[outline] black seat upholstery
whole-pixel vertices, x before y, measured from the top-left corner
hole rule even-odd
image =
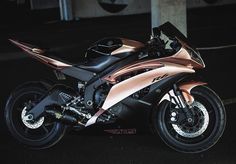
[[[102,71],[109,66],[120,60],[121,59],[113,56],[108,56],[104,55],[102,56],[101,56],[97,58],[91,59],[87,61],[84,63],[77,65],[77,67],[93,72],[98,73]]]

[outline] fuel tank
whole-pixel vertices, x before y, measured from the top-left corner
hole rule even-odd
[[[102,55],[118,57],[119,58],[123,58],[131,54],[133,53],[131,52],[136,52],[143,48],[144,46],[144,44],[140,42],[128,39],[123,38],[119,38],[113,37],[115,38],[108,37],[110,38],[104,38],[96,42],[91,46],[88,49],[86,55],[86,57],[91,58],[98,57]]]

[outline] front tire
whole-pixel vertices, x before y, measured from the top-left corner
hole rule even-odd
[[[199,86],[192,89],[191,94],[194,98],[193,109],[194,110],[195,124],[191,124],[183,123],[175,124],[171,121],[172,115],[176,115],[180,109],[176,109],[170,101],[163,101],[159,106],[154,109],[152,117],[152,121],[155,133],[159,135],[166,144],[172,148],[180,152],[191,153],[195,153],[204,151],[215,145],[222,135],[225,128],[226,122],[226,115],[224,106],[222,102],[215,92],[205,86]],[[171,113],[175,110],[174,114]]]
[[[25,113],[38,103],[43,96],[47,93],[47,90],[40,86],[33,84],[32,85],[24,86],[16,89],[9,97],[6,105],[4,114],[7,127],[12,136],[21,143],[30,148],[35,149],[42,149],[51,147],[55,144],[61,139],[65,132],[66,128],[63,124],[51,120],[45,116],[42,117],[37,120],[31,120],[33,121],[25,120],[24,117]]]

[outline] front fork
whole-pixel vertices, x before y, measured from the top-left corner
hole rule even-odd
[[[193,122],[193,114],[191,110],[191,106],[182,93],[182,91],[178,88],[176,84],[174,84],[173,87],[173,91],[175,95],[175,100],[177,104],[175,105],[178,105],[178,108],[181,109],[187,119],[187,120],[189,123]],[[194,99],[189,93],[188,98],[190,98],[193,103]]]
[[[174,97],[175,104],[179,106],[177,107],[180,109],[182,109],[182,111],[185,116],[185,117],[189,123],[193,123],[193,112],[191,106],[194,101],[194,97],[191,94],[191,90],[197,86],[206,85],[206,83],[202,82],[188,82],[180,84],[177,86],[175,83],[173,86],[173,90],[168,93],[164,96],[160,102],[160,103],[164,100],[166,99],[170,101],[173,99],[170,97]]]

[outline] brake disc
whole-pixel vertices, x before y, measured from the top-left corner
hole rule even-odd
[[[33,116],[29,114],[27,116],[26,112],[27,114],[27,107],[24,107],[21,113],[21,118],[24,125],[28,128],[32,129],[36,129],[40,127],[40,125],[41,127],[44,121],[44,117],[39,118],[37,121],[35,121],[33,120]]]
[[[196,123],[194,125],[190,125],[186,123],[184,124],[179,125],[177,124],[172,124],[172,126],[177,133],[181,136],[183,137],[192,138],[197,137],[203,134],[207,128],[209,124],[209,115],[207,110],[204,105],[199,102],[197,102],[195,101],[192,105],[195,111],[195,117],[199,117],[194,119]],[[172,115],[171,118],[173,117]]]

